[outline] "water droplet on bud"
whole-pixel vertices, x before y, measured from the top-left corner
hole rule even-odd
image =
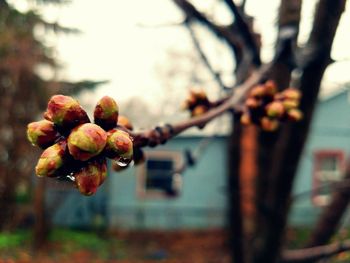
[[[116,164],[120,165],[118,166],[124,167],[128,165],[129,165],[132,160],[133,159],[121,157],[118,157],[116,158],[115,159]]]

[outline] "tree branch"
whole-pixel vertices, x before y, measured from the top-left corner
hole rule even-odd
[[[300,263],[313,262],[322,259],[328,258],[342,252],[350,250],[350,240],[344,240],[346,241],[325,245],[321,246],[317,246],[309,248],[292,250],[283,251],[281,263]]]
[[[234,0],[224,0],[224,2],[225,2],[232,12],[235,18],[235,25],[238,29],[238,31],[241,36],[243,41],[244,47],[249,54],[251,54],[251,62],[256,66],[260,66],[261,64],[260,54],[259,49],[254,39],[253,33],[252,33],[250,28],[244,18],[241,14],[239,10],[233,1]]]
[[[204,125],[226,112],[232,109],[240,103],[244,98],[246,94],[252,87],[258,83],[264,78],[266,73],[270,67],[270,65],[264,65],[258,70],[254,71],[248,79],[242,84],[236,87],[234,92],[228,99],[223,101],[222,103],[200,116],[196,117],[174,124],[170,125],[168,124],[162,127],[157,127],[153,129],[147,131],[141,132],[136,133],[128,130],[126,130],[134,139],[134,147],[142,147],[149,146],[154,147],[160,144],[164,143],[169,139],[192,127],[199,127]]]
[[[196,36],[194,31],[189,23],[185,23],[186,27],[187,28],[189,32],[193,43],[196,49],[204,64],[207,68],[216,81],[219,86],[220,86],[222,90],[227,90],[229,89],[225,86],[220,77],[220,74],[214,70],[204,52],[201,47],[199,42]]]
[[[273,157],[274,161],[271,170],[271,177],[274,180],[271,186],[272,191],[269,192],[268,201],[270,205],[268,209],[269,217],[262,251],[258,254],[255,262],[276,262],[278,257],[279,249],[283,241],[286,222],[289,208],[290,196],[296,171],[303,147],[306,141],[321,81],[325,70],[329,63],[330,53],[335,33],[342,13],[345,7],[345,0],[320,0],[316,10],[316,17],[313,25],[313,29],[305,50],[309,52],[309,56],[301,62],[301,69],[302,73],[300,81],[300,88],[303,94],[301,102],[300,108],[304,114],[304,119],[299,123],[285,125],[277,142],[277,147]]]
[[[217,25],[213,22],[208,20],[208,18],[202,13],[195,8],[191,3],[186,0],[173,0],[178,7],[184,12],[186,16],[188,21],[195,20],[208,27],[215,35],[224,40],[227,41],[228,45],[229,45],[235,54],[237,47],[242,46],[241,40],[226,27]]]

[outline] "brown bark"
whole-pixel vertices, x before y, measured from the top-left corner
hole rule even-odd
[[[318,4],[313,28],[306,49],[309,53],[308,56],[304,56],[301,67],[303,73],[300,80],[300,88],[303,94],[300,107],[304,114],[304,118],[300,123],[286,125],[283,129],[281,135],[278,140],[276,149],[274,155],[274,160],[271,171],[271,178],[274,179],[272,187],[272,191],[269,192],[268,203],[272,205],[268,208],[269,221],[265,233],[264,243],[261,250],[257,253],[255,262],[276,262],[284,237],[284,229],[286,224],[289,207],[290,194],[295,176],[297,167],[307,136],[312,118],[314,107],[316,102],[321,81],[324,72],[330,61],[330,52],[337,26],[341,15],[345,7],[345,0],[321,0]]]

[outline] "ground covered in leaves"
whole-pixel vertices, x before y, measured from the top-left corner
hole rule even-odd
[[[230,263],[229,253],[227,246],[227,236],[225,230],[212,230],[178,231],[165,232],[159,231],[116,231],[107,234],[102,231],[83,231],[67,229],[55,229],[52,230],[48,241],[44,247],[35,253],[32,247],[32,232],[29,230],[22,230],[9,233],[0,232],[0,263],[50,263],[54,262],[65,263],[87,263],[92,262],[97,263],[101,262],[136,263],[150,263],[154,262],[171,263]],[[302,228],[300,229],[291,229],[287,231],[288,248],[300,248],[308,238],[311,230]],[[350,262],[350,252],[344,252],[332,258],[331,263],[341,263]],[[334,240],[338,240],[346,239],[350,234],[348,230],[342,230]]]
[[[35,253],[31,247],[31,231],[18,231],[14,233],[0,233],[0,263],[24,262],[72,262],[76,263],[99,262],[135,263],[148,262],[183,263],[189,262],[202,263],[224,263],[229,262],[229,255],[226,246],[226,238],[225,231],[221,230],[191,231],[157,232],[147,232],[143,231],[133,232],[127,232],[123,231],[107,234],[98,234],[90,232],[72,230],[56,229],[52,231],[46,246],[42,249]]]

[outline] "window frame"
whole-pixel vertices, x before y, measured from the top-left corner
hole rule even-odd
[[[311,199],[314,206],[323,207],[328,205],[330,201],[330,195],[321,195],[319,192],[321,183],[318,175],[320,171],[321,160],[326,157],[336,157],[338,161],[337,170],[340,175],[340,179],[343,177],[345,169],[345,151],[338,149],[322,149],[314,151],[313,156],[313,162],[312,185],[312,192]]]
[[[140,199],[167,199],[175,196],[170,196],[161,190],[153,189],[146,189],[147,167],[147,160],[152,159],[159,160],[172,159],[174,166],[174,171],[179,171],[183,165],[183,161],[184,162],[182,153],[177,151],[168,151],[161,150],[157,151],[149,151],[145,152],[146,162],[143,163],[137,166],[136,173],[136,196]]]

